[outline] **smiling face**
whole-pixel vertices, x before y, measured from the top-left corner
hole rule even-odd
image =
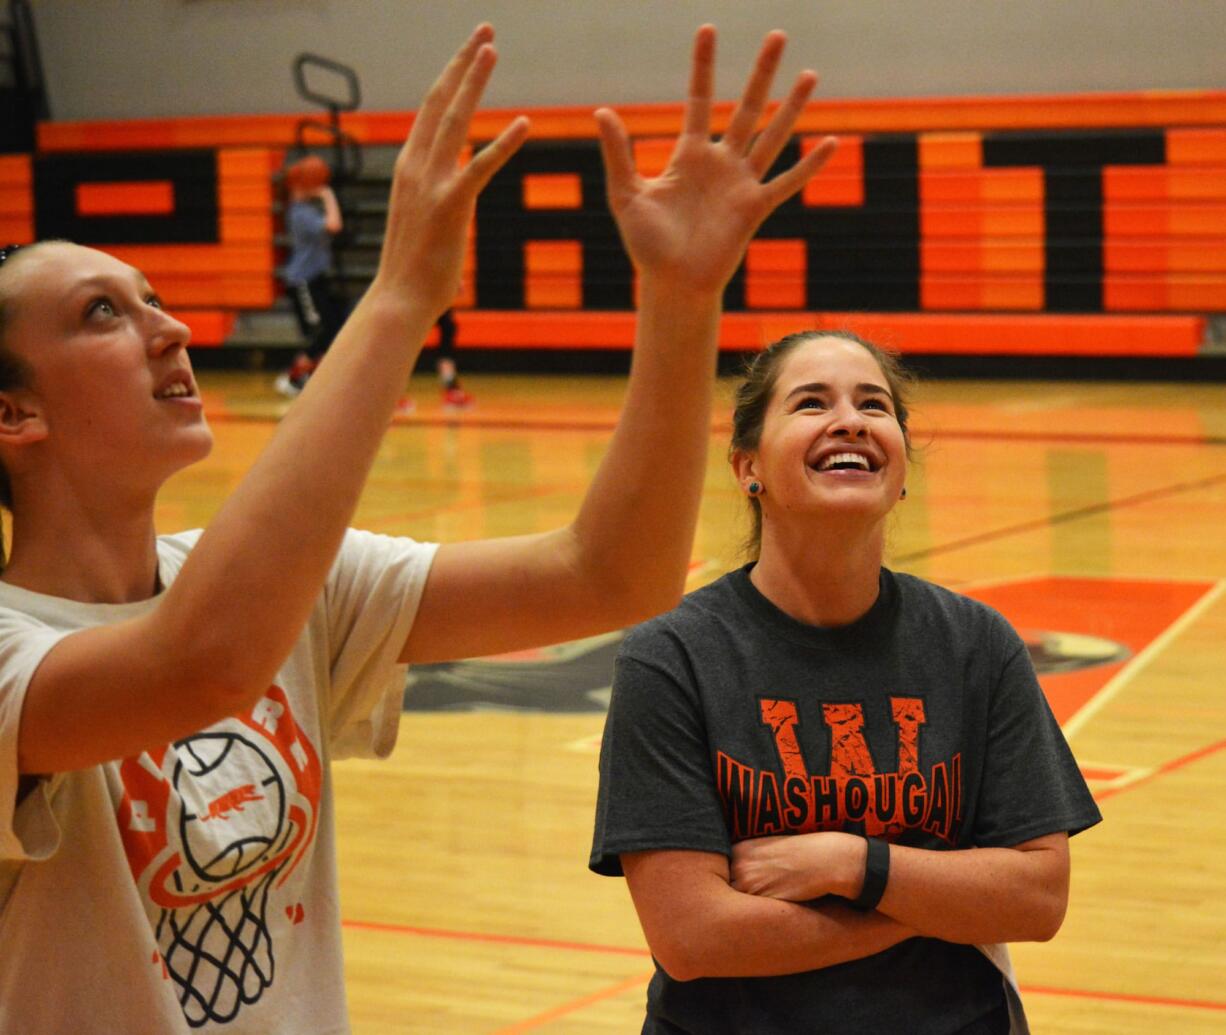
[[[906,477],[907,443],[890,380],[873,354],[857,342],[830,335],[813,335],[797,342],[778,360],[773,386],[766,400],[756,444],[733,450],[732,461],[741,488],[748,492],[753,481],[764,487],[759,500],[764,521],[778,529],[804,531],[816,520],[879,524],[899,499]]]
[[[207,455],[212,443],[186,351],[190,333],[185,325],[168,314],[140,271],[104,253],[64,242],[51,242],[20,252],[0,270],[4,349],[27,368],[26,386],[6,393],[6,424],[18,413],[32,418],[26,425],[33,429],[22,443],[38,445],[39,461],[61,465],[69,477],[79,478],[93,472],[119,489],[155,487],[178,469]],[[16,463],[29,463],[32,451],[21,451]]]

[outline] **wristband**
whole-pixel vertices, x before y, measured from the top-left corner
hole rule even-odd
[[[867,848],[865,871],[862,888],[857,898],[851,901],[852,907],[865,912],[875,909],[881,900],[888,882],[890,855],[889,843],[879,838],[866,838]]]

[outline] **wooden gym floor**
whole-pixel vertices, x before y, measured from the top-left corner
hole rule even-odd
[[[1106,822],[1073,840],[1073,898],[1065,925],[1053,943],[1015,946],[1014,957],[1036,1035],[1226,1031],[1226,588],[1226,391],[1218,385],[934,381],[916,393],[914,427],[920,451],[892,532],[891,564],[989,601],[1005,612],[1032,642],[1047,691],[1100,802]],[[569,1035],[638,1032],[651,965],[623,882],[595,877],[586,871],[604,694],[599,665],[610,644],[600,641],[508,660],[501,673],[523,662],[575,667],[575,684],[542,696],[520,682],[501,694],[454,698],[452,710],[406,711],[396,752],[387,763],[345,762],[337,770],[343,908],[351,1011],[356,1035],[537,1032]],[[461,415],[443,412],[432,379],[416,379],[417,413],[393,423],[355,523],[375,530],[443,541],[541,530],[569,520],[607,441],[623,388],[619,378],[499,377],[466,378],[478,403]],[[200,376],[218,445],[211,459],[174,479],[163,495],[159,526],[168,531],[206,523],[270,435],[287,404],[271,392],[271,375],[204,372]],[[724,464],[728,411],[726,389],[714,423],[691,585],[696,588],[736,563],[742,504]],[[436,708],[473,668],[414,673],[424,700]]]

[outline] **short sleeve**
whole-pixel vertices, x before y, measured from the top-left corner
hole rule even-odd
[[[415,617],[437,547],[408,539],[352,530],[345,537],[324,591],[330,658],[330,684],[326,692],[325,715],[333,756],[386,756],[394,745],[408,668],[398,660]]]
[[[700,706],[677,666],[660,666],[630,655],[624,649],[615,664],[613,688],[600,754],[600,778],[593,844],[589,866],[596,874],[621,876],[620,854],[629,852],[671,849],[730,854],[730,842],[712,775],[707,736]]]
[[[17,798],[19,784],[18,749],[21,718],[26,692],[36,669],[50,650],[68,633],[52,630],[36,622],[8,613],[0,613],[0,860],[47,859],[58,847],[59,833],[44,786],[37,786],[18,803]]]
[[[1061,830],[1073,835],[1099,822],[1102,818],[1071,751],[1039,685],[1023,642],[1002,619],[1006,659],[991,701],[983,778],[972,840],[978,846],[1009,846]]]

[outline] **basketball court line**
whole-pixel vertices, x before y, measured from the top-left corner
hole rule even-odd
[[[1093,999],[1099,1001],[1107,1001],[1150,1006],[1167,1006],[1175,1008],[1204,1010],[1226,1012],[1226,1002],[1208,1000],[1182,999],[1171,997],[1141,995],[1126,993],[1117,993],[1095,990],[1081,990],[1021,985],[1020,990],[1027,995],[1042,995]]]
[[[432,938],[555,950],[649,958],[650,952],[644,948],[586,943],[533,937],[431,928],[364,921],[344,920],[343,926],[351,929]],[[1176,1009],[1226,1012],[1226,1001],[1122,993],[1100,990],[1023,985],[1020,990],[1027,995],[1043,995],[1094,1001]],[[652,977],[650,973],[635,975],[587,995],[565,1002],[508,1027],[499,1029],[494,1035],[518,1035],[621,994],[647,982]],[[1124,785],[1106,789],[1095,797],[1101,801],[1137,787],[1226,749],[1226,740],[1222,740],[1170,761],[1142,777]]]
[[[614,997],[650,981],[655,971],[633,976],[583,997],[564,1003],[511,1026],[498,1029],[492,1035],[514,1035],[531,1030],[600,1002]]]
[[[525,947],[641,957],[650,957],[648,949],[573,942],[532,937],[432,928],[354,920],[343,920],[344,928],[392,934]],[[1152,1005],[1176,1008],[1226,1012],[1226,1000],[1221,1001],[1110,992],[1099,990],[1023,985],[1020,990],[1025,994],[1049,995],[1100,1001],[1115,1001],[1140,1005]],[[650,974],[639,974],[599,991],[562,1004],[508,1028],[499,1029],[496,1035],[509,1035],[513,1032],[521,1032],[616,995],[650,979]],[[1214,750],[1226,747],[1225,741],[1214,746]]]
[[[997,529],[900,555],[894,558],[895,562],[914,561],[998,540],[1014,535],[1046,528],[1196,490],[1226,482],[1226,473],[1185,482],[1175,483],[1129,496],[1085,506]]]
[[[930,430],[921,428],[916,431],[934,440],[957,439],[1010,442],[1015,441],[1069,445],[1083,444],[1165,446],[1226,446],[1226,436],[1206,434],[1165,434],[1159,438],[1129,433],[1070,433],[961,429]],[[572,418],[553,420],[529,417],[485,416],[471,410],[458,413],[416,414],[392,418],[390,426],[403,428],[420,427],[460,427],[496,430],[573,432],[577,431],[610,432],[616,427],[617,417],[596,417],[586,420]],[[259,424],[279,423],[285,412],[262,413],[238,412],[227,407],[211,407],[206,407],[206,416],[210,421]],[[730,421],[716,418],[711,425],[711,434],[728,434],[732,430]]]
[[[649,957],[651,953],[645,948],[634,948],[586,943],[526,936],[473,932],[371,921],[344,919],[341,926],[350,929],[437,939],[471,941],[486,944],[504,944],[532,948],[551,949],[613,955],[625,955],[637,957]]]
[[[1070,740],[1108,703],[1116,696],[1160,653],[1165,650],[1172,641],[1180,635],[1226,592],[1226,581],[1220,581],[1168,627],[1160,633],[1095,694],[1064,726],[1065,735]]]
[[[961,593],[972,593],[981,589],[985,590],[1054,578],[1066,579],[1112,581],[1125,578],[1130,582],[1151,582],[1156,584],[1185,583],[1202,583],[1206,581],[1205,577],[1152,575],[1105,575],[1097,571],[1080,570],[1061,566],[1059,573],[1054,576],[1050,569],[1028,571],[988,578],[975,577],[957,582]],[[954,583],[941,583],[948,588]]]
[[[1116,795],[1136,788],[1216,753],[1226,748],[1226,739],[1210,744],[1158,766],[1148,773],[1124,784],[1107,788],[1095,795],[1095,799],[1100,802]]]

